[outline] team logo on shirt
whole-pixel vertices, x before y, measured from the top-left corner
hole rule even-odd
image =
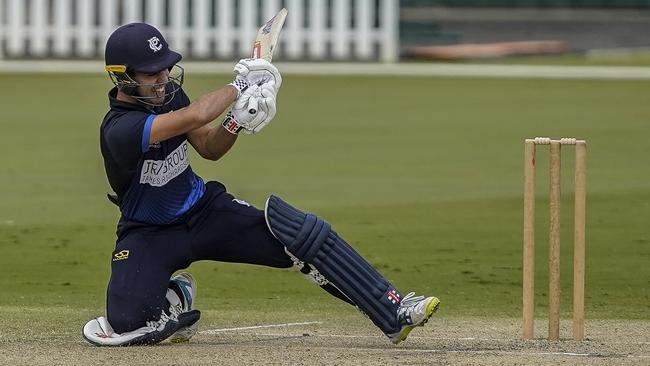
[[[188,145],[187,141],[185,141],[170,153],[166,157],[164,160],[145,160],[142,167],[140,179],[140,184],[148,184],[155,187],[160,187],[165,185],[174,178],[179,175],[188,168],[189,164],[188,151]]]

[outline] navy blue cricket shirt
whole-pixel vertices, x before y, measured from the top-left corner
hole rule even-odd
[[[122,216],[121,221],[134,221],[142,223],[159,225],[170,223],[185,213],[201,198],[205,191],[205,185],[202,179],[193,172],[189,163],[189,144],[185,135],[177,136],[155,144],[149,144],[151,126],[156,114],[160,114],[183,108],[190,104],[189,99],[182,89],[177,92],[173,100],[167,105],[150,110],[143,105],[127,103],[116,99],[118,89],[114,88],[109,92],[110,110],[105,116],[100,128],[100,144],[106,172],[110,185],[117,195]]]

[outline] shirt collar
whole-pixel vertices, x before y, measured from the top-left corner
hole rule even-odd
[[[117,99],[117,94],[118,90],[117,87],[113,87],[108,93],[110,108],[114,110],[129,111],[142,111],[148,113],[152,113],[152,110],[143,105],[139,103],[131,103],[120,100]]]

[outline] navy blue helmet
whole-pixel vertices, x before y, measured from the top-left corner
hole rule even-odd
[[[164,37],[155,27],[145,23],[131,23],[119,27],[109,36],[105,50],[105,56],[106,70],[109,74],[113,82],[122,92],[132,96],[144,104],[159,105],[147,100],[158,97],[145,97],[137,95],[137,87],[142,86],[160,87],[164,84],[165,92],[162,104],[168,104],[182,85],[185,71],[177,63],[183,58],[180,54],[170,49]],[[145,85],[137,82],[133,76],[135,72],[154,74],[166,69],[170,71],[169,79],[166,83]]]

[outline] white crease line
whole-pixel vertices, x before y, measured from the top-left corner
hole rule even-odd
[[[304,325],[319,324],[323,323],[319,321],[310,321],[308,322],[288,323],[263,325],[242,327],[229,328],[213,329],[201,331],[198,333],[203,334],[216,334],[224,332],[245,330],[267,328],[284,327],[293,326]]]

